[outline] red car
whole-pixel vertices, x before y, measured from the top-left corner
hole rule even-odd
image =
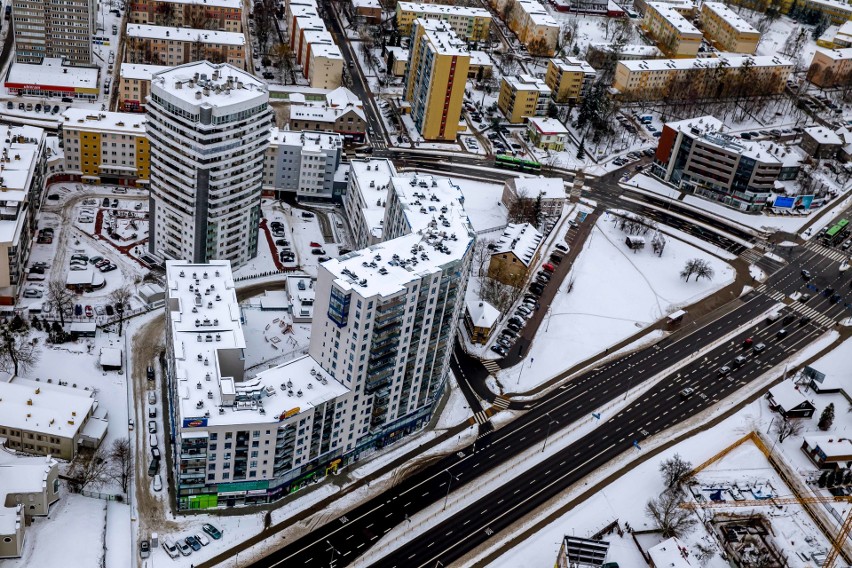
[[[310,242],[310,246],[314,248],[320,248],[322,245],[316,242]]]
[[[85,313],[86,317],[91,318],[92,318],[94,314],[93,309],[91,305],[86,305],[85,308]]]
[[[554,272],[555,268],[551,263],[545,263],[542,267],[545,271],[550,272]]]

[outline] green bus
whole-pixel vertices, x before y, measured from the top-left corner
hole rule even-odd
[[[824,240],[832,244],[842,239],[845,235],[849,221],[846,219],[842,219],[829,229],[824,235]]]
[[[532,160],[526,160],[503,154],[495,156],[495,166],[501,168],[509,169],[526,172],[540,172],[541,168],[541,164]]]

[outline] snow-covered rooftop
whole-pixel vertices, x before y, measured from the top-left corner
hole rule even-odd
[[[672,537],[648,549],[648,554],[654,566],[662,568],[692,568],[696,566],[689,561],[689,550],[677,537]]]
[[[549,61],[562,72],[582,72],[586,74],[595,74],[596,72],[594,68],[585,61],[577,58],[567,57],[563,58],[554,58]]]
[[[62,113],[63,123],[66,128],[123,134],[145,135],[145,124],[146,120],[144,115],[137,113],[99,112],[78,108],[70,107]]]
[[[828,458],[847,456],[852,454],[852,439],[839,435],[804,435],[803,440],[809,447],[814,448],[818,446],[822,452]]]
[[[674,7],[670,4],[661,2],[648,2],[646,5],[658,13],[674,28],[682,34],[691,35],[701,37],[701,32]]]
[[[539,194],[545,199],[566,199],[565,184],[563,178],[553,178],[541,176],[536,177],[530,177],[516,178],[512,180],[516,191],[518,195],[525,195],[530,198],[536,198]]]
[[[825,48],[817,47],[815,51],[821,53],[825,55],[834,61],[845,60],[852,58],[852,47],[848,48],[836,49],[829,49]]]
[[[559,25],[553,17],[549,14],[541,3],[535,0],[518,0],[516,4],[527,16],[528,19],[534,24],[538,26],[551,27],[559,27]]]
[[[243,385],[237,384],[238,392],[264,393],[261,398],[266,415],[271,422],[278,422],[280,416],[295,410],[302,412],[347,393],[349,389],[336,380],[321,367],[313,358],[308,355],[263,371]],[[231,415],[241,413],[232,411]]]
[[[744,19],[724,4],[720,2],[704,2],[701,6],[713,12],[721,19],[738,32],[743,33],[759,34],[759,31]]]
[[[654,58],[661,55],[661,51],[656,46],[636,44],[629,44],[621,47],[616,55],[623,56],[640,56],[648,58]],[[612,44],[604,43],[595,43],[590,45],[598,50],[608,51],[613,48]]]
[[[122,63],[119,72],[122,79],[146,80],[150,81],[153,75],[162,71],[169,69],[170,67],[166,66]]]
[[[152,90],[161,90],[173,97],[196,106],[210,104],[215,107],[238,104],[260,97],[266,99],[268,95],[264,83],[248,73],[226,63],[216,64],[205,61],[198,61],[171,68],[155,75],[152,81]]]
[[[526,223],[522,224],[511,224],[507,225],[502,234],[500,239],[492,251],[492,255],[496,254],[513,253],[524,265],[529,266],[533,260],[543,240],[543,235],[539,232],[531,224]]]
[[[323,43],[312,43],[310,47],[311,54],[316,57],[324,57],[330,59],[344,59],[338,46],[333,41],[329,44]]]
[[[677,70],[694,69],[711,69],[718,66],[724,62],[728,68],[738,68],[743,66],[747,60],[752,68],[767,67],[793,67],[792,61],[776,55],[766,56],[739,55],[733,54],[721,54],[716,58],[654,59],[619,61],[619,65],[625,66],[628,70],[637,72],[642,71]]]
[[[98,89],[99,68],[95,67],[75,67],[64,65],[61,58],[44,58],[41,64],[30,64],[13,62],[6,78],[6,85],[34,85],[42,88],[48,87],[81,88]]]
[[[478,300],[474,298],[466,300],[466,306],[472,322],[475,327],[487,328],[491,328],[499,318],[501,314],[499,310],[484,300]]]
[[[807,402],[807,398],[802,394],[793,381],[786,380],[769,389],[768,393],[777,405],[786,410],[790,410],[803,403]]]
[[[308,131],[300,131],[280,130],[277,128],[272,128],[270,132],[270,144],[274,146],[277,145],[300,146],[307,150],[316,151],[330,149],[341,148],[343,144],[343,137],[337,133]]]
[[[839,135],[827,127],[819,126],[813,126],[804,129],[804,132],[819,143],[821,144],[840,145],[844,142]]]
[[[169,0],[170,3],[181,4],[203,4],[210,7],[218,7],[236,9],[242,9],[242,4],[241,0]]]
[[[741,139],[724,132],[724,126],[721,120],[709,115],[666,123],[665,126],[684,133],[692,138],[699,137],[706,143],[731,152],[759,160],[763,163],[776,163],[781,164],[781,160],[769,151],[768,147],[764,146],[762,142]]]
[[[11,462],[0,464],[0,495],[4,495],[28,493],[38,493],[43,491],[52,468],[56,466],[57,461],[49,456],[20,457]]]
[[[377,0],[352,0],[352,4],[354,8],[376,8],[381,9],[381,3]]]
[[[322,266],[334,276],[336,285],[343,289],[353,289],[363,296],[380,295],[386,297],[403,290],[407,283],[420,279],[425,275],[442,270],[444,265],[461,259],[472,244],[473,231],[463,207],[463,196],[458,186],[448,179],[424,175],[392,178],[390,191],[395,192],[406,225],[410,233],[323,263]]]
[[[521,74],[523,75],[510,76],[506,76],[502,79],[514,90],[519,91],[539,91],[540,93],[549,95],[551,91],[550,89],[543,80],[528,74]]]
[[[556,134],[567,134],[568,130],[559,120],[548,117],[543,117],[533,116],[528,118],[529,123],[539,132],[543,134],[553,135]]]
[[[184,42],[200,42],[206,44],[241,46],[245,45],[245,34],[236,32],[218,31],[203,29],[186,28],[163,26],[156,26],[144,24],[128,24],[126,30],[127,37],[132,37],[148,39],[155,39]]]
[[[12,245],[18,242],[24,225],[25,217],[22,204],[27,198],[40,154],[42,141],[45,137],[43,129],[31,126],[18,126],[0,125],[0,177],[0,216],[0,243]]]
[[[449,5],[422,3],[406,2],[398,2],[397,6],[399,11],[406,12],[412,12],[429,16],[449,14],[458,16],[477,17],[491,17],[491,13],[484,8],[455,5]]]
[[[362,210],[367,226],[367,231],[376,238],[382,238],[382,225],[384,217],[384,207],[387,200],[391,177],[398,175],[391,161],[384,159],[372,159],[360,160],[356,159],[350,162],[350,178],[362,195],[364,206]]]
[[[17,379],[13,382],[0,382],[0,425],[13,428],[69,438],[73,437],[91,411],[95,401],[90,397],[92,392],[58,385],[21,379]],[[65,375],[56,375],[60,378]]]
[[[424,31],[424,35],[428,38],[432,47],[437,53],[442,55],[461,56],[469,54],[469,50],[465,41],[460,38],[448,23],[438,19],[432,19],[416,18],[412,25],[422,27]]]

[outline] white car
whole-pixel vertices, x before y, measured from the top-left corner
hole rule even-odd
[[[203,546],[207,546],[210,542],[208,538],[202,533],[198,533],[194,534],[195,539]]]
[[[168,555],[173,559],[177,558],[180,555],[176,546],[172,541],[167,540],[163,542],[163,548]]]
[[[158,492],[162,490],[162,479],[160,474],[156,474],[153,479],[152,486],[154,490]]]
[[[148,398],[148,403],[154,405],[152,404],[156,404],[156,393],[153,391],[149,391],[147,396]]]

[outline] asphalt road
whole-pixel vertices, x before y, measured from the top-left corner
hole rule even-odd
[[[352,511],[251,566],[264,567],[291,565],[328,566],[334,551],[334,566],[346,565],[361,554],[392,528],[428,505],[444,499],[449,489],[459,490],[528,447],[543,442],[549,423],[552,434],[579,418],[587,416],[647,378],[664,370],[769,308],[775,302],[764,295],[752,294],[740,307],[705,326],[683,331],[677,340],[669,339],[600,367],[573,380],[544,400],[531,405],[530,411],[494,433],[481,437],[473,447],[447,456]],[[601,441],[626,439],[628,443],[620,447],[616,443],[611,450],[617,453],[630,449],[633,439],[644,440],[643,429],[650,434],[670,426],[696,410],[714,402],[766,367],[787,356],[782,348],[797,348],[802,337],[810,338],[817,333],[817,326],[810,324],[795,330],[779,343],[771,343],[770,348],[735,375],[736,381],[718,381],[715,376],[716,364],[734,357],[739,348],[730,342],[712,352],[703,360],[669,380],[663,380],[660,387],[667,397],[686,386],[716,385],[715,395],[707,396],[707,389],[701,388],[706,398],[698,395],[687,401],[675,404],[679,412],[656,412],[646,399],[636,404],[639,419],[623,420],[611,430],[599,429],[584,439],[585,443],[605,447]],[[452,540],[447,536],[439,561],[448,562],[468,549],[476,539],[461,541],[451,546]],[[418,547],[430,544],[419,538],[391,561],[381,565],[389,565],[412,554],[426,556]],[[464,532],[465,522],[454,515],[441,524],[441,530]],[[743,335],[754,335],[756,340],[774,334],[774,324],[756,332],[750,329]],[[520,509],[509,508],[503,519],[507,524],[515,520]],[[521,476],[507,484],[520,483],[529,488],[529,477]],[[574,477],[566,477],[559,482],[560,492]],[[550,493],[536,493],[541,503]],[[477,523],[494,520],[490,514]],[[506,507],[516,501],[506,498]],[[597,461],[586,466],[597,468]],[[452,487],[446,486],[452,476]],[[426,535],[436,538],[431,530]]]

